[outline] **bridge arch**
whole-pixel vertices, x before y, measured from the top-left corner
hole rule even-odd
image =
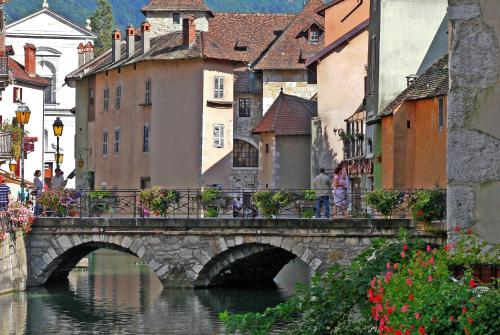
[[[100,235],[93,235],[86,238],[76,235],[71,236],[65,235],[56,237],[52,238],[49,242],[50,246],[45,249],[44,253],[37,256],[32,255],[30,276],[34,285],[42,285],[63,282],[67,280],[69,272],[73,270],[80,260],[92,252],[99,249],[109,249],[119,251],[130,254],[139,258],[141,262],[148,265],[162,282],[164,276],[170,269],[169,265],[164,265],[158,262],[149,248],[141,243],[144,241],[141,237],[136,238],[116,236]]]
[[[298,258],[306,264],[314,271],[319,270],[324,263],[320,256],[316,255],[311,249],[295,240],[290,238],[274,237],[262,237],[261,241],[250,241],[243,244],[243,237],[237,237],[233,239],[227,239],[221,238],[218,240],[220,247],[220,252],[209,259],[205,257],[205,261],[202,268],[199,272],[194,283],[194,287],[207,287],[231,285],[255,284],[265,281],[272,281],[283,268],[287,264],[293,259]]]

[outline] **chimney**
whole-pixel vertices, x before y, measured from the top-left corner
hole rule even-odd
[[[189,16],[183,19],[183,46],[188,47],[195,41],[196,37],[196,32],[195,17],[193,16]]]
[[[31,77],[37,76],[36,75],[36,47],[32,44],[27,43],[24,47],[25,59],[25,64],[24,62],[25,70],[29,75]]]
[[[143,54],[147,53],[150,49],[150,42],[151,26],[148,21],[144,21],[141,25],[141,37],[142,41],[141,42],[142,50],[142,54]]]
[[[127,49],[126,47],[127,53],[127,58],[129,58],[134,55],[135,51],[135,28],[131,25],[129,25],[126,30],[126,41]]]
[[[84,51],[85,47],[83,44],[84,43],[80,43],[77,48],[78,52],[78,67],[80,67],[85,64],[85,55]]]
[[[85,56],[85,63],[89,62],[94,59],[94,46],[89,40],[85,46],[84,50]]]
[[[121,58],[121,34],[119,30],[115,30],[112,34],[112,56],[113,62],[118,62]]]

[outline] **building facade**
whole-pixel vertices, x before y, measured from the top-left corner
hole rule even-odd
[[[447,96],[449,87],[448,56],[445,56],[429,68],[381,112],[382,144],[382,187],[388,189],[428,189],[436,187],[445,189],[447,185],[447,175],[446,171],[447,153],[446,147],[447,139]]]
[[[216,184],[225,188],[258,188],[259,158],[259,138],[251,131],[256,127],[265,111],[264,95],[266,91],[264,70],[257,67],[262,59],[268,59],[266,67],[273,62],[278,70],[291,74],[291,78],[281,82],[280,87],[289,92],[308,92],[301,94],[310,99],[315,93],[314,85],[304,84],[306,71],[303,58],[306,53],[322,49],[322,17],[312,20],[304,20],[304,14],[212,13],[202,1],[191,1],[153,0],[142,9],[150,27],[151,48],[170,45],[165,41],[167,34],[184,34],[177,22],[178,17],[194,19],[195,33],[205,39],[214,39],[214,45],[205,42],[202,47],[229,55],[230,63],[225,58],[210,65],[193,59],[177,59],[172,50],[165,57],[183,68],[182,74],[156,60],[143,59],[135,65],[135,71],[130,76],[137,85],[145,85],[144,81],[151,76],[151,85],[155,99],[169,98],[153,103],[150,114],[137,122],[130,121],[131,129],[120,125],[120,141],[124,154],[120,153],[120,164],[140,172],[130,172],[130,178],[124,177],[123,181],[114,181],[118,166],[106,167],[98,161],[103,159],[95,153],[100,151],[104,136],[98,116],[98,109],[103,102],[99,101],[103,82],[110,87],[106,100],[113,101],[117,83],[109,78],[122,78],[126,71],[124,66],[120,66],[120,74],[108,69],[108,77],[102,76],[103,64],[109,64],[112,51],[84,65],[70,75],[67,81],[77,89],[77,150],[88,149],[92,153],[89,157],[77,159],[82,167],[77,170],[77,187],[105,186],[123,188],[148,187],[152,185],[187,187],[199,187]],[[151,123],[150,134],[151,152],[144,154],[132,149],[142,145],[138,124],[144,123],[149,116]],[[267,56],[279,41],[280,46],[293,49],[293,60],[282,60]],[[108,132],[108,141],[114,141],[114,131],[120,119],[109,116],[105,122]],[[174,106],[183,113],[162,114],[154,112],[154,106]],[[304,9],[308,13],[323,3],[318,0],[311,0]],[[184,166],[189,166],[200,172],[195,176],[189,172],[190,177],[182,176]],[[94,105],[88,104],[89,91],[96,95]],[[217,72],[222,80],[215,83],[210,80]],[[191,129],[175,126],[175,122],[189,124]],[[178,74],[176,81],[165,81],[172,76],[164,73]],[[179,148],[198,154],[181,155]],[[136,41],[141,38],[143,32],[136,31]],[[127,46],[123,45],[122,57],[127,51]],[[215,94],[215,86],[224,92]],[[130,158],[127,150],[132,150],[134,158]],[[148,62],[149,71],[143,72],[138,69],[145,69]],[[121,109],[132,108],[127,102]],[[179,99],[185,96],[191,96],[189,100]],[[137,86],[134,91],[145,90]],[[232,115],[226,115],[229,107]],[[172,97],[169,92],[178,92]],[[214,134],[219,140],[214,143]],[[311,29],[318,32],[309,34]],[[203,26],[206,18],[208,26]],[[156,75],[156,68],[161,69]]]
[[[365,82],[368,53],[370,1],[345,0],[331,2],[317,9],[318,13],[325,17],[325,47],[318,53],[305,62],[311,70],[316,69],[318,76],[318,117],[313,120],[312,143],[312,166],[311,175],[317,175],[320,168],[324,168],[328,171],[332,171],[340,162],[347,160],[353,189],[371,189],[370,161],[370,148],[364,136],[366,127],[365,122],[364,99],[366,95],[366,87]]]
[[[7,43],[11,45],[15,53],[13,58],[21,64],[23,60],[23,48],[26,43],[33,44],[36,48],[36,72],[51,83],[46,89],[44,96],[44,118],[40,140],[42,144],[43,155],[46,169],[45,174],[49,182],[55,168],[55,149],[56,139],[52,130],[52,124],[58,116],[64,122],[64,130],[61,139],[61,151],[64,155],[64,160],[61,166],[66,175],[72,172],[75,168],[75,157],[79,155],[74,151],[75,133],[75,116],[72,111],[75,106],[75,90],[65,84],[65,76],[79,66],[78,45],[86,45],[93,42],[96,38],[95,34],[90,31],[89,27],[84,28],[73,23],[51,10],[48,2],[45,0],[41,10],[6,26]],[[67,182],[69,187],[74,186],[74,179]]]
[[[382,129],[380,125],[380,113],[406,88],[413,78],[420,76],[427,68],[447,53],[448,45],[448,39],[447,0],[425,0],[417,1],[395,0],[371,0],[369,36],[369,57],[367,69],[368,75],[367,86],[368,92],[366,101],[367,123],[368,124],[366,137],[373,142],[374,186],[379,189],[382,185],[382,162],[383,156]]]
[[[286,94],[281,92],[261,121],[254,130],[254,134],[259,134],[260,142],[259,150],[260,158],[259,184],[261,188],[272,189],[309,189],[311,184],[310,172],[311,140],[311,119],[317,115],[317,102]]]

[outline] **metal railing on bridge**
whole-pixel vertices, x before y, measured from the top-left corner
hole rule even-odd
[[[316,192],[311,190],[227,190],[211,188],[200,190],[187,189],[179,190],[155,188],[148,191],[130,190],[70,191],[60,192],[59,199],[51,200],[57,205],[53,208],[45,207],[42,216],[77,217],[126,217],[207,218],[316,218]],[[329,217],[346,218],[372,218],[376,217],[409,218],[417,216],[422,221],[443,220],[446,216],[446,194],[444,190],[390,190],[374,191],[362,190],[328,195]],[[320,216],[325,217],[324,205]]]

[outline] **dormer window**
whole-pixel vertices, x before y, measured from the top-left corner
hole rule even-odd
[[[174,12],[173,15],[173,24],[180,24],[181,22],[181,17],[180,13],[176,12]]]
[[[309,32],[309,42],[314,43],[318,43],[320,40],[320,31],[315,29],[310,29]]]

